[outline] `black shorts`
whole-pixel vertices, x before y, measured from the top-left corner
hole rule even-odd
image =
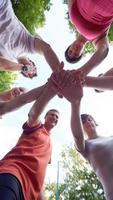
[[[3,200],[24,200],[23,194],[20,182],[19,181],[14,175],[7,173],[4,173],[0,174],[0,199]]]

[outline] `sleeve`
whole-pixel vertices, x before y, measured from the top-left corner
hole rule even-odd
[[[23,134],[27,134],[28,135],[37,130],[43,126],[42,123],[40,123],[34,126],[35,127],[31,127],[26,123],[28,122],[25,122],[22,127],[23,129]]]
[[[3,4],[4,6],[5,1],[6,0],[0,0],[0,8],[2,8]]]

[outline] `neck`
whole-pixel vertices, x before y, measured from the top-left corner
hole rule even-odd
[[[98,138],[97,132],[96,134],[89,136],[88,139],[94,139]]]
[[[94,139],[98,137],[98,135],[96,131],[97,130],[92,130],[94,131],[87,132],[87,136],[89,140],[92,139]]]
[[[79,39],[84,45],[87,41],[87,39],[81,35],[79,35],[78,37],[78,41]]]
[[[48,132],[50,132],[52,128],[52,126],[51,128],[48,124],[44,124],[44,126]]]

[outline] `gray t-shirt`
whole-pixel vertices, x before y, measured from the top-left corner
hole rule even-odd
[[[15,59],[20,56],[24,55],[26,53],[33,53],[34,51],[34,39],[35,39],[27,30],[24,26],[18,19],[15,15],[13,10],[12,5],[10,0],[0,0],[0,55],[10,59]]]
[[[108,199],[106,200],[113,200],[113,137],[97,137],[99,138],[88,140],[86,140],[86,142],[85,151],[83,156],[87,159],[97,175],[101,182],[103,186],[106,198]]]

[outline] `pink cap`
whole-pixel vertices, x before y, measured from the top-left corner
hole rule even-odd
[[[109,24],[102,25],[96,24],[93,23],[88,21],[84,18],[83,17],[80,13],[77,5],[77,1],[75,1],[72,7],[70,15],[72,23],[74,24],[79,33],[85,37],[86,39],[90,41],[95,39],[99,37],[99,36],[105,32],[106,32],[109,27]]]

